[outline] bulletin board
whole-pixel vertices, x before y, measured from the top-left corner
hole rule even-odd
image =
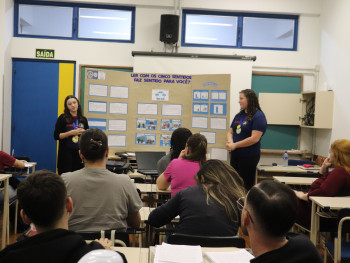
[[[212,158],[227,161],[226,135],[229,124],[230,100],[230,75],[226,74],[204,75],[195,75],[136,73],[122,72],[107,70],[101,70],[85,68],[84,112],[88,120],[90,128],[99,128],[107,134],[111,152],[132,151],[169,151],[171,135],[174,130],[180,127],[187,127],[194,133],[200,133],[207,137],[208,143],[208,152]]]

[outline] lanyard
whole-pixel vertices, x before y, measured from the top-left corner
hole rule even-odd
[[[76,129],[78,128],[79,122],[78,124],[78,119],[76,119],[76,121],[71,124],[73,124],[73,128]]]
[[[246,116],[244,115],[246,114],[242,114],[240,120],[240,125],[241,127],[244,121]]]

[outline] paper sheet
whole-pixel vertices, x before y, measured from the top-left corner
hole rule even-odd
[[[128,104],[126,103],[110,102],[110,108],[109,113],[114,114],[127,114],[128,112]]]
[[[169,101],[169,90],[157,89],[152,89],[152,100],[161,101]]]
[[[214,100],[218,100],[219,98],[219,93],[215,91],[216,92],[212,91],[211,95],[211,99]]]
[[[108,130],[111,131],[126,131],[127,129],[127,120],[120,120],[114,119],[110,119],[108,125]]]
[[[137,108],[137,114],[144,115],[157,115],[158,113],[158,104],[152,104],[142,103],[138,103]]]
[[[227,123],[226,118],[210,118],[210,128],[213,129],[226,130],[227,128]]]
[[[211,159],[217,159],[223,161],[227,161],[227,149],[215,148],[211,148]]]
[[[93,112],[106,113],[107,111],[107,103],[105,102],[101,102],[89,101],[88,104],[88,110],[89,112]]]
[[[116,86],[111,86],[110,89],[110,97],[113,98],[117,98],[128,99],[129,97],[129,89],[128,87]]]
[[[182,114],[182,105],[180,104],[163,104],[162,107],[162,115],[165,116],[181,116]]]
[[[89,127],[92,128],[98,128],[102,130],[106,130],[106,123],[107,125],[106,119],[95,119],[89,118],[88,121]]]
[[[125,147],[126,145],[126,136],[124,135],[108,135],[108,146],[113,147]]]
[[[108,86],[106,85],[90,84],[89,87],[89,96],[98,96],[107,97],[108,93]]]
[[[216,133],[214,132],[205,132],[201,131],[200,134],[204,135],[206,137],[208,144],[215,144],[216,142]]]
[[[200,246],[195,246],[175,245],[171,245],[164,243],[160,246],[156,246],[155,254],[154,263],[166,262],[179,263],[203,263],[201,248]]]
[[[219,99],[222,100],[227,100],[226,92],[220,92],[219,95]]]
[[[250,263],[250,260],[254,258],[254,256],[252,255],[244,249],[241,249],[237,251],[227,252],[205,252],[204,255],[210,262],[215,263],[233,263],[231,262],[238,263]]]
[[[192,117],[192,127],[195,128],[202,128],[207,129],[208,127],[208,118],[206,117]]]

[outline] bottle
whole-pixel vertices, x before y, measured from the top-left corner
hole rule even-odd
[[[287,167],[288,165],[288,154],[286,150],[283,155],[283,166]]]

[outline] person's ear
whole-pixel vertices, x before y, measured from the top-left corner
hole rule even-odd
[[[109,153],[109,148],[108,146],[106,152],[105,157],[109,158],[108,157]]]
[[[84,161],[84,157],[79,149],[79,155],[82,161]]]
[[[25,224],[26,223],[28,225],[30,225],[32,222],[25,212],[24,211],[22,208],[20,211],[20,214]]]
[[[248,212],[244,209],[242,211],[242,223],[245,227],[246,226],[250,224],[250,220]]]
[[[66,205],[66,209],[68,213],[71,213],[73,210],[73,201],[71,197],[67,197]]]

